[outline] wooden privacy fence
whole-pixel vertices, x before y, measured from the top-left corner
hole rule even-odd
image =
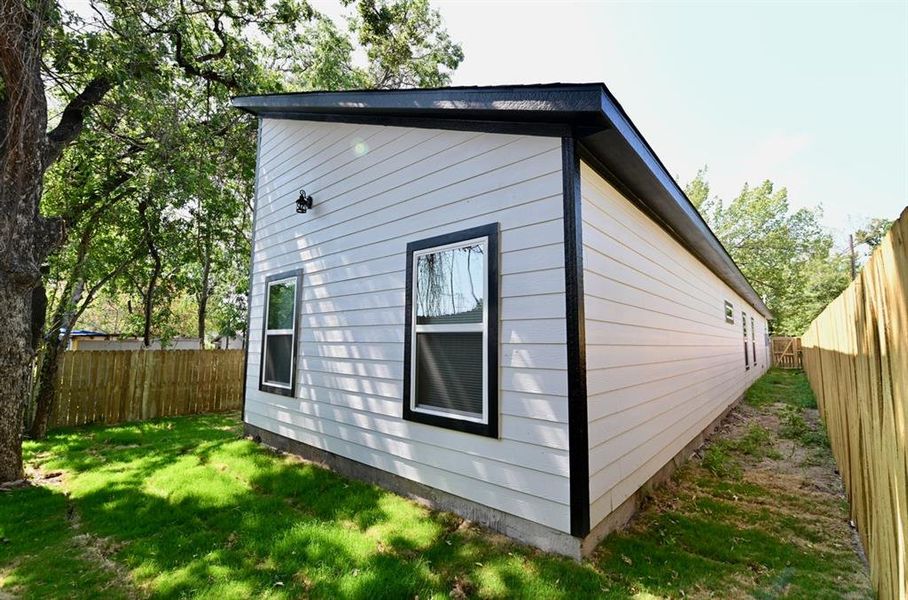
[[[105,423],[109,424],[168,416],[216,412],[239,409],[242,401],[243,350],[183,350],[141,351],[66,351],[58,375],[56,402],[51,419],[51,427],[80,425],[90,423]]]
[[[794,337],[779,337],[771,337],[772,359],[772,364],[776,367],[790,369],[802,368],[802,357],[801,342],[800,338]]]
[[[903,599],[908,595],[908,566],[905,561],[908,538],[908,377],[908,212],[907,208],[858,277],[810,326],[802,338],[804,366],[829,433],[830,442],[846,487],[853,515],[870,563],[873,584],[882,600]]]

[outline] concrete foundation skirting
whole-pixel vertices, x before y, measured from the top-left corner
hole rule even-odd
[[[452,512],[502,534],[546,551],[578,559],[592,553],[600,542],[610,533],[626,526],[640,507],[644,499],[663,483],[699,448],[734,407],[742,400],[742,396],[729,406],[630,497],[593,528],[583,540],[569,534],[504,512],[347,458],[303,443],[245,422],[245,432],[256,440],[275,449],[293,454],[345,476],[370,483],[414,500],[432,509]]]
[[[414,500],[432,509],[452,512],[502,534],[543,550],[579,559],[581,555],[581,540],[569,534],[422,484],[382,470],[303,443],[249,424],[245,423],[245,433],[266,445],[295,455],[348,477],[373,484]]]
[[[591,554],[599,543],[611,533],[626,526],[636,513],[645,499],[652,494],[655,488],[669,480],[672,475],[703,444],[727,416],[743,400],[743,394],[731,404],[698,435],[692,440],[633,494],[614,510],[604,519],[593,527],[581,543],[581,555],[586,556]]]

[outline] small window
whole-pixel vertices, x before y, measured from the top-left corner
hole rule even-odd
[[[755,322],[753,317],[751,317],[751,332],[752,354],[752,358],[754,366],[758,365],[757,364],[756,344],[755,329]]]
[[[745,312],[742,312],[743,335],[744,341],[744,353],[746,371],[750,369],[750,365],[748,346],[747,317]]]
[[[408,420],[494,437],[498,436],[498,379],[497,374],[498,340],[498,223],[411,243],[407,248],[407,282],[403,417]]]
[[[261,358],[260,390],[289,396],[293,396],[295,380],[295,358],[297,342],[297,318],[300,287],[299,282],[300,276],[298,271],[269,277],[266,281],[266,290]]]
[[[731,303],[726,300],[724,304],[725,315],[725,319],[727,323],[734,324],[734,318],[733,307]]]

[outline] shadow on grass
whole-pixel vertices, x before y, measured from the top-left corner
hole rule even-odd
[[[755,571],[768,586],[783,573],[793,573],[794,582],[826,581],[808,577],[816,566],[807,559],[808,549],[781,538],[784,524],[766,534],[732,511],[731,496],[766,493],[762,488],[738,489],[710,480],[699,486],[712,502],[685,498],[677,511],[656,511],[631,531],[609,537],[592,561],[578,563],[498,540],[480,529],[459,527],[461,521],[449,514],[431,512],[396,495],[275,454],[241,437],[236,417],[223,415],[172,419],[106,428],[95,427],[57,432],[44,442],[26,444],[26,460],[44,471],[64,470],[66,491],[37,487],[0,496],[0,535],[11,541],[0,546],[0,558],[7,567],[6,583],[26,596],[81,598],[147,596],[163,598],[463,598],[630,598],[641,592],[678,597],[683,590],[725,590]],[[67,516],[71,505],[80,519],[79,530],[108,541],[111,558],[130,572],[127,580],[96,567],[73,540],[76,532]]]
[[[132,583],[160,598],[208,597],[363,598],[446,597],[461,580],[469,591],[487,579],[485,596],[574,598],[574,589],[560,589],[565,570],[585,579],[587,591],[599,590],[598,575],[588,567],[502,543],[489,543],[480,532],[454,532],[460,521],[449,515],[434,513],[376,487],[351,481],[315,466],[285,459],[247,440],[239,439],[235,417],[194,417],[107,428],[94,427],[53,433],[46,442],[27,444],[27,461],[44,471],[64,470],[70,496],[43,487],[15,493],[15,505],[24,510],[28,493],[46,496],[45,518],[53,520],[61,548],[71,546],[73,531],[65,516],[70,502],[80,518],[80,530],[112,542],[114,559],[130,571]],[[20,557],[7,583],[27,591],[41,591],[44,597],[92,597],[106,584],[103,576],[82,582],[79,576],[90,564],[62,565],[54,572],[37,557],[48,553],[22,543],[29,531],[9,529],[9,555]],[[51,590],[39,582],[50,576],[75,583]],[[554,566],[529,573],[520,565],[527,559]]]

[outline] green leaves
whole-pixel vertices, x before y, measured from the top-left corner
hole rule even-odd
[[[784,335],[799,335],[820,311],[849,284],[847,257],[834,251],[833,238],[819,222],[822,215],[820,208],[792,210],[788,202],[788,194],[786,188],[778,188],[768,179],[755,188],[745,184],[740,194],[728,203],[717,197],[709,198],[709,187],[704,168],[687,187],[687,193],[737,264],[776,317],[772,325],[774,333]]]
[[[104,309],[87,308],[83,325],[109,324],[136,334],[143,328],[142,306],[147,294],[152,294],[154,334],[201,335],[206,320],[215,334],[244,330],[255,158],[256,122],[229,105],[231,95],[295,90],[444,85],[463,57],[460,47],[449,38],[438,15],[425,0],[342,0],[349,13],[340,23],[314,10],[308,2],[297,0],[99,0],[77,13],[60,7],[46,31],[45,70],[52,102],[64,106],[97,76],[116,83],[87,116],[84,131],[47,175],[42,212],[65,217],[70,231],[67,246],[51,260],[50,284],[58,292],[53,302],[70,302],[67,284],[81,280],[89,290],[97,282]],[[140,218],[138,207],[145,202],[147,223]],[[146,225],[153,230],[150,245],[145,234]],[[122,270],[122,260],[135,256]],[[151,285],[155,271],[161,280]]]

